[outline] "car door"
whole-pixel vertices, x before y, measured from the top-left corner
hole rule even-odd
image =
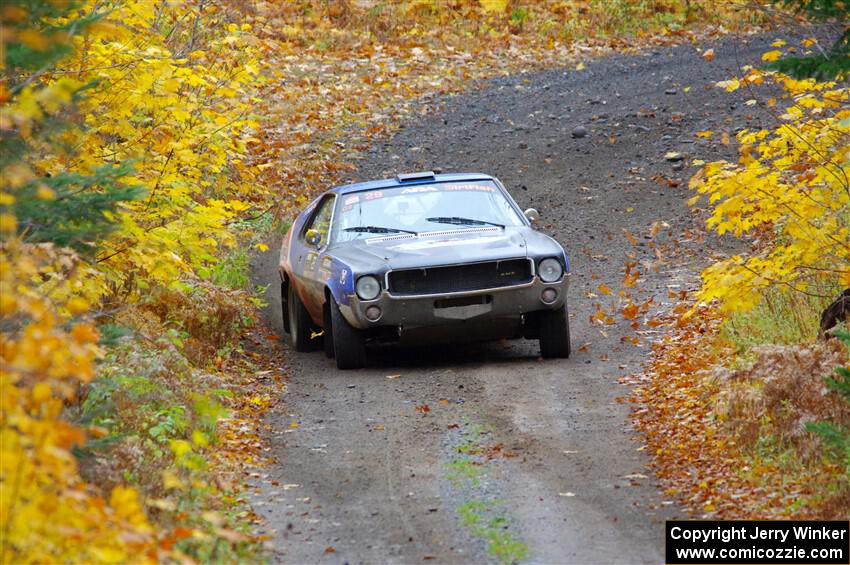
[[[322,321],[322,306],[324,302],[324,288],[329,274],[329,266],[330,258],[323,254],[329,243],[336,195],[328,194],[323,197],[312,216],[305,224],[300,235],[302,243],[302,256],[297,259],[300,263],[299,270],[302,274],[301,286],[299,293],[304,304],[314,321]]]

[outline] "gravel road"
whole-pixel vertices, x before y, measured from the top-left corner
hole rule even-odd
[[[354,179],[370,179],[415,170],[480,171],[500,177],[521,206],[540,210],[545,230],[561,242],[571,255],[573,271],[570,301],[574,356],[567,360],[541,361],[536,341],[375,351],[369,369],[341,373],[322,353],[290,354],[291,376],[282,404],[270,416],[272,450],[280,464],[264,470],[256,503],[275,545],[273,560],[292,563],[442,563],[497,562],[498,556],[469,518],[470,508],[485,516],[502,516],[493,528],[528,550],[517,553],[524,561],[541,563],[663,563],[663,520],[683,513],[658,487],[629,422],[628,387],[617,382],[645,360],[651,335],[636,334],[620,316],[614,325],[602,326],[588,321],[598,304],[610,311],[615,306],[625,263],[631,254],[643,275],[638,286],[641,299],[655,297],[650,314],[669,308],[668,290],[682,290],[722,244],[687,235],[696,217],[687,208],[687,179],[698,169],[690,161],[733,156],[734,146],[721,143],[723,131],[733,136],[736,128],[768,126],[772,119],[757,106],[744,106],[741,96],[710,87],[769,49],[770,38],[730,39],[714,45],[716,59],[707,63],[693,45],[587,61],[585,70],[564,69],[495,79],[472,92],[446,99],[440,107],[409,122],[393,137],[361,154]],[[276,252],[267,252],[255,260],[254,282],[269,285],[268,321],[281,330]],[[470,465],[458,463],[458,440],[476,444]],[[458,480],[457,470],[474,469],[473,480]],[[597,289],[602,282],[614,291],[607,297]],[[710,139],[695,136],[699,130],[716,131]],[[623,339],[638,336],[639,346]]]

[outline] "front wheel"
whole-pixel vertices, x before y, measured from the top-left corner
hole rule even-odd
[[[568,315],[568,311],[566,306],[555,310],[540,312],[540,330],[539,339],[541,354],[542,357],[547,359],[558,358],[568,358],[571,352],[570,339],[570,332]]]
[[[331,315],[330,304],[334,299],[329,297],[323,308],[323,345],[325,354],[327,358],[334,358],[335,356],[333,337]]]
[[[343,316],[335,300],[331,297],[329,301],[329,306],[331,322],[331,332],[333,343],[333,351],[338,369],[344,370],[349,369],[358,369],[364,367],[366,363],[365,337],[362,332],[351,326]]]

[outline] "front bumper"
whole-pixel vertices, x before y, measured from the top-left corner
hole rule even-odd
[[[530,282],[513,286],[451,293],[410,296],[395,296],[384,290],[378,298],[368,301],[361,300],[354,294],[348,296],[349,305],[340,305],[341,313],[352,326],[361,329],[385,327],[397,327],[400,335],[402,331],[431,327],[510,318],[518,320],[523,314],[543,310],[553,310],[564,306],[569,285],[569,272],[555,283],[545,283],[536,276]],[[542,301],[542,292],[547,289],[554,289],[557,293],[555,300],[548,304]],[[373,321],[366,317],[366,310],[374,305],[380,308],[381,316]]]

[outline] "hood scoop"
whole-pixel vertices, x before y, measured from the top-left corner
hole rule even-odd
[[[409,234],[401,234],[371,238],[364,241],[368,244],[377,244],[386,242],[390,242],[402,240],[417,239],[422,239],[434,237],[443,237],[474,233],[483,233],[502,232],[501,228],[493,226],[479,227],[445,230],[424,232],[417,235]]]

